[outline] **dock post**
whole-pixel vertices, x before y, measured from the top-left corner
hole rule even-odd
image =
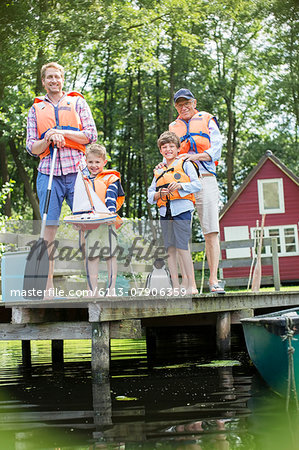
[[[110,337],[109,322],[97,322],[92,324],[92,342],[91,363],[92,375],[94,380],[103,380],[109,377],[110,361]]]
[[[229,352],[231,348],[231,316],[230,312],[226,311],[228,312],[220,312],[217,314],[216,333],[216,342],[218,351],[223,355]]]
[[[52,340],[51,343],[52,363],[53,367],[61,367],[62,364],[63,366],[63,352],[64,344],[63,340]]]
[[[95,303],[88,304],[89,321],[92,325],[92,340],[91,363],[92,376],[95,381],[103,381],[109,377],[110,361],[110,322],[101,322],[101,306]]]
[[[154,354],[156,353],[157,343],[157,338],[156,329],[151,327],[146,327],[146,342],[147,354]]]
[[[93,379],[92,382],[93,406],[94,412],[94,424],[96,427],[96,432],[100,434],[104,427],[112,425],[112,405],[110,387],[110,382],[108,378],[102,381],[97,381]]]
[[[153,366],[154,365],[156,361],[157,345],[157,335],[156,328],[150,327],[146,327],[146,343],[147,361],[149,366]]]
[[[31,341],[29,340],[22,340],[22,363],[24,367],[31,367]]]

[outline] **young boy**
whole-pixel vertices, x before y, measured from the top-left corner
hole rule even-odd
[[[158,147],[166,163],[166,167],[154,171],[154,177],[151,185],[148,190],[148,202],[151,204],[157,203],[159,208],[161,228],[165,246],[168,252],[168,264],[173,286],[174,292],[179,292],[179,284],[177,266],[177,257],[180,255],[181,271],[187,274],[187,283],[186,290],[187,294],[192,294],[193,268],[192,258],[189,248],[189,240],[191,236],[191,221],[195,201],[193,193],[201,190],[201,184],[193,164],[178,157],[180,146],[180,141],[175,133],[166,131],[162,134],[157,141]]]
[[[124,192],[120,180],[120,173],[113,170],[103,170],[107,162],[107,156],[105,147],[98,144],[90,144],[86,150],[86,162],[89,173],[88,180],[96,193],[105,204],[111,213],[115,213],[124,204]],[[110,256],[106,258],[108,274],[108,295],[115,295],[115,286],[117,274],[117,265],[116,256],[112,256],[117,244],[115,228],[118,228],[121,224],[121,220],[119,217],[115,225],[100,225],[97,229],[89,231],[86,234],[89,249],[96,248],[100,251],[100,248],[108,247]],[[99,256],[89,254],[88,263],[86,268],[90,286],[93,292],[96,292],[98,275],[99,261]]]

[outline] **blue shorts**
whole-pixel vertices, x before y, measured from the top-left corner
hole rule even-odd
[[[52,184],[47,220],[47,225],[58,225],[63,201],[65,199],[70,208],[72,209],[74,192],[74,187],[77,176],[77,173],[70,173],[70,174],[59,176],[53,176],[53,180]],[[45,203],[48,185],[49,175],[38,172],[37,181],[36,183],[37,187],[37,193],[39,200],[39,205],[41,217],[43,217]]]
[[[172,246],[176,248],[181,249],[188,250],[189,246],[189,242],[191,235],[191,227],[192,211],[187,211],[172,217],[171,218],[160,216],[160,221],[164,243],[165,249]]]

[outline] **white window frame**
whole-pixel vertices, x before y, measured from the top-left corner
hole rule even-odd
[[[269,230],[278,230],[279,234],[280,244],[280,250],[278,253],[278,257],[299,256],[299,246],[298,233],[298,229],[296,224],[289,225],[283,225],[264,227],[264,237],[273,237],[269,235]],[[294,232],[296,250],[293,252],[286,252],[285,234],[284,231],[287,228],[293,228]],[[260,256],[264,257],[272,256],[271,247],[269,246],[265,246],[265,251]],[[254,239],[254,233],[256,229],[260,229],[260,227],[251,227],[250,230],[251,238]]]
[[[224,227],[224,235],[225,241],[234,241],[245,240],[249,239],[249,228],[246,224],[246,226],[240,226]],[[234,249],[226,249],[226,258],[229,259],[240,258],[244,258],[251,257],[250,250],[249,248],[236,248]]]
[[[273,178],[269,179],[258,179],[257,181],[258,189],[258,193],[259,211],[261,215],[264,214],[272,214],[285,213],[284,191],[283,184],[283,179],[281,178]],[[277,181],[278,187],[279,203],[280,207],[279,208],[271,209],[265,208],[264,203],[263,188],[264,184],[272,183]]]

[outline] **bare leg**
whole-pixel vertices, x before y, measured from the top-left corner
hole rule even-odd
[[[210,285],[212,285],[218,283],[218,275],[217,277],[218,271],[220,248],[219,241],[217,232],[213,232],[205,235],[206,249],[207,260],[209,265],[209,273],[210,271],[209,281]]]
[[[177,265],[177,250],[175,247],[171,246],[172,247],[168,247],[168,265],[170,273],[173,286],[173,289],[179,289],[179,283]]]
[[[50,295],[51,291],[48,291],[52,289],[54,293],[54,285],[53,281],[54,269],[54,245],[52,245],[55,239],[56,234],[57,232],[58,226],[46,226],[45,229],[44,239],[47,243],[49,259],[49,270],[47,282],[46,287],[46,289]]]
[[[89,282],[91,286],[87,285],[89,290],[91,289],[93,294],[94,293],[95,293],[97,288],[98,280],[99,261],[99,257],[95,257],[97,258],[89,258],[88,261],[88,266],[87,271],[86,269],[89,278]]]
[[[115,289],[117,274],[117,260],[115,256],[112,256],[112,257],[106,260],[107,266],[108,278],[108,282],[109,294],[115,294]]]
[[[187,291],[187,293],[192,293],[194,277],[194,272],[192,259],[191,254],[189,250],[177,249],[178,253],[180,256],[180,260],[182,264],[181,267],[186,275],[186,279],[187,285],[183,287],[185,287]]]
[[[181,286],[187,289],[188,283],[188,276],[185,270],[185,268],[182,262],[181,256],[179,252],[178,257],[178,259],[181,273],[182,279]],[[198,292],[195,279],[195,275],[193,263],[192,261],[192,268],[191,272],[192,278],[192,287],[193,293],[198,293]]]

